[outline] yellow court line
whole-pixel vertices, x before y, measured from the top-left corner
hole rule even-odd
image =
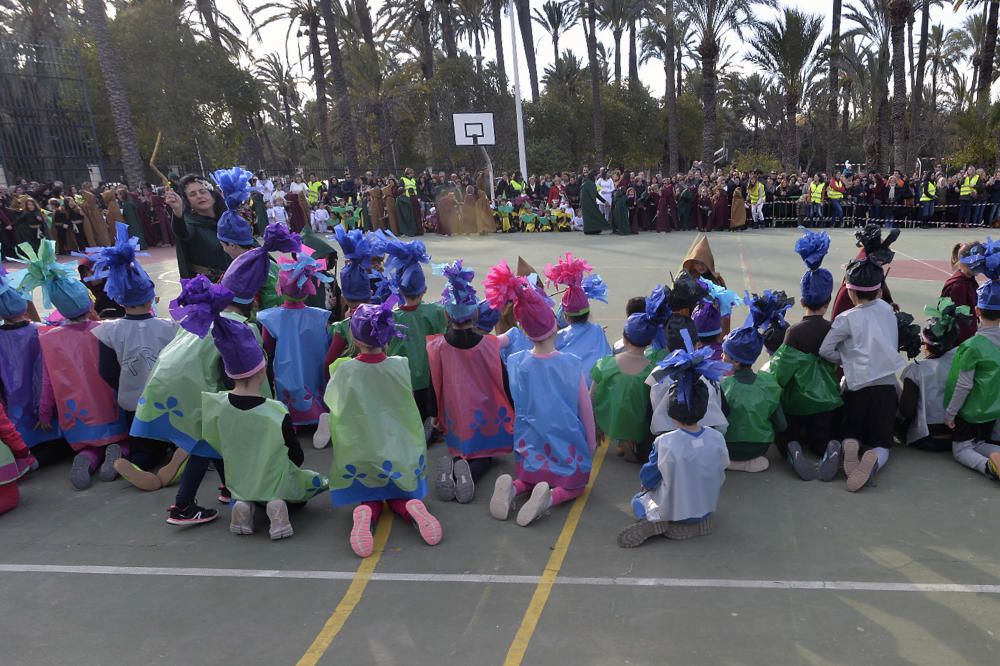
[[[374,540],[373,553],[360,564],[350,585],[341,600],[301,659],[297,662],[297,666],[315,666],[327,651],[361,599],[363,594],[383,552],[392,527],[392,512],[384,509],[383,514],[377,525]]]
[[[556,580],[588,499],[611,443],[606,439],[604,445],[600,446],[594,458],[590,478],[583,494],[574,501],[561,532],[525,612],[520,626],[509,648],[503,666],[519,666],[522,662],[529,644]]]

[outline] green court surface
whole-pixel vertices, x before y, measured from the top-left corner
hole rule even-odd
[[[833,483],[801,482],[771,449],[771,469],[761,474],[728,473],[712,535],[684,543],[655,539],[632,551],[617,548],[615,534],[632,520],[628,502],[638,487],[638,468],[609,452],[602,460],[590,493],[527,528],[491,519],[486,508],[496,475],[514,470],[512,458],[494,466],[469,506],[428,498],[428,507],[442,522],[445,537],[438,547],[425,546],[414,529],[398,520],[380,526],[385,551],[362,563],[348,545],[351,516],[321,496],[293,518],[295,538],[271,544],[261,517],[255,536],[230,535],[226,506],[215,523],[193,528],[173,528],[163,521],[175,489],[143,494],[120,480],[77,493],[68,482],[68,464],[42,470],[22,483],[22,506],[0,519],[0,665],[67,664],[437,664],[717,664],[736,665],[997,664],[1000,656],[1000,486],[960,466],[948,455],[896,449],[874,487],[849,495],[842,476]],[[520,255],[540,270],[567,250],[588,260],[609,284],[610,303],[592,309],[612,340],[619,338],[625,301],[674,275],[695,235],[676,233],[623,238],[560,233],[462,238],[425,237],[434,263],[463,257],[481,279],[491,264]],[[717,266],[733,290],[783,289],[796,296],[803,266],[792,250],[796,230],[709,234]],[[976,237],[968,231],[903,231],[889,280],[896,302],[922,321],[922,306],[938,297],[953,242]],[[162,314],[179,287],[171,251],[155,249],[145,264],[160,286]],[[827,265],[837,278],[856,251],[850,231],[832,230],[833,244]],[[330,449],[316,451],[303,433],[307,466],[326,472]],[[216,476],[210,472],[199,495],[202,505],[215,506]],[[436,299],[443,281],[429,276],[429,296]],[[802,315],[798,306],[788,314],[793,323]]]

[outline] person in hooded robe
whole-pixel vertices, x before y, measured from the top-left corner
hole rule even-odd
[[[110,244],[110,237],[97,201],[97,196],[91,190],[83,190],[81,208],[84,218],[83,230],[89,247],[106,246]]]
[[[596,183],[591,175],[586,175],[583,180],[580,191],[582,216],[584,223],[584,234],[589,235],[597,235],[608,226],[603,213],[598,203],[610,205],[611,202],[607,201],[598,191]]]
[[[372,183],[367,192],[369,202],[368,209],[371,222],[371,230],[386,229],[385,220],[384,195],[382,190]]]
[[[398,215],[397,197],[395,190],[397,189],[395,183],[390,180],[382,189],[382,195],[389,230],[395,235],[399,235],[400,231],[400,225]]]
[[[144,249],[148,247],[145,235],[145,230],[137,203],[137,197],[133,197],[126,188],[120,188],[117,193],[121,208],[122,218],[114,222],[124,221],[128,226],[130,236],[138,239],[140,244],[140,249]]]
[[[109,241],[108,245],[112,243],[115,236],[115,224],[120,221],[125,221],[123,212],[119,202],[117,192],[112,189],[106,189],[101,194],[105,207],[103,222],[104,226],[107,231]]]
[[[702,235],[691,247],[682,262],[681,270],[687,272],[696,278],[704,278],[721,287],[726,287],[726,282],[716,268],[714,257],[707,237]]]
[[[743,230],[746,226],[746,210],[745,201],[741,189],[737,187],[733,190],[730,217],[729,231],[738,231]]]

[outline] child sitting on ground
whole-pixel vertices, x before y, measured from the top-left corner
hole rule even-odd
[[[929,451],[952,451],[952,432],[946,424],[945,405],[944,398],[948,377],[958,349],[957,341],[961,333],[963,320],[972,318],[970,309],[966,306],[956,306],[949,297],[939,298],[935,306],[925,306],[925,313],[930,316],[922,332],[924,359],[910,363],[901,375],[902,389],[899,400],[899,416],[897,432],[906,445]]]
[[[360,352],[356,358],[339,358],[332,366],[324,399],[328,408],[333,456],[330,477],[330,495],[334,506],[355,505],[350,544],[357,557],[368,557],[374,550],[373,529],[386,501],[392,512],[414,524],[425,543],[434,546],[442,539],[441,525],[421,501],[427,494],[426,443],[418,410],[412,399],[412,388],[406,358],[385,356],[384,349],[392,336],[399,335],[391,311],[397,300],[394,296],[381,305],[365,304],[358,306],[351,318],[351,335]]]
[[[125,318],[106,321],[91,331],[100,342],[99,359],[101,378],[117,392],[118,404],[125,413],[129,429],[133,421],[138,401],[161,351],[175,337],[178,327],[173,321],[154,317],[152,311],[155,295],[154,284],[137,260],[139,243],[137,238],[130,238],[128,225],[120,222],[116,224],[116,242],[114,246],[87,249],[93,264],[93,278],[104,280],[104,289],[108,296],[125,310]],[[128,479],[133,472],[148,472],[160,464],[167,453],[168,444],[160,440],[132,436],[127,443],[108,445],[105,450],[105,461],[100,470],[101,480],[111,481],[119,474]],[[186,456],[182,450],[174,453],[165,473],[173,476]]]
[[[56,261],[54,241],[42,239],[38,254],[34,253],[28,245],[22,244],[20,248],[29,265],[21,287],[29,290],[41,286],[46,307],[54,306],[63,319],[60,325],[40,334],[39,339],[44,363],[38,421],[44,426],[51,423],[53,413],[58,413],[59,425],[66,440],[76,453],[70,472],[70,481],[76,490],[84,490],[90,487],[93,475],[105,458],[105,446],[127,440],[128,432],[125,415],[119,407],[114,390],[99,378],[99,341],[90,333],[100,323],[91,319],[92,307],[90,292],[77,278],[75,262],[60,264]],[[115,478],[112,467],[109,478]]]
[[[219,351],[226,374],[236,384],[229,392],[202,392],[203,438],[225,461],[227,487],[233,499],[230,528],[233,534],[252,535],[255,503],[263,504],[270,522],[269,535],[272,541],[290,537],[295,533],[289,519],[289,503],[299,505],[327,489],[327,480],[318,473],[300,468],[304,456],[286,407],[281,403],[261,396],[263,385],[267,382],[265,357],[253,330],[244,323],[215,314],[211,325],[212,338]],[[211,285],[213,300],[231,297],[231,292],[221,285]]]
[[[687,539],[712,533],[712,516],[716,510],[729,459],[724,437],[715,430],[698,425],[705,415],[709,400],[708,384],[717,382],[727,368],[725,363],[710,360],[710,351],[706,348],[694,351],[689,334],[684,333],[686,349],[673,351],[660,365],[662,379],[669,379],[669,415],[676,423],[675,429],[658,437],[654,442],[648,461],[640,471],[641,491],[633,498],[631,506],[638,521],[619,532],[618,545],[626,548],[637,547],[653,536],[663,535],[671,539]]]
[[[845,288],[853,307],[836,316],[820,347],[819,355],[830,362],[842,366],[846,385],[843,425],[843,460],[848,492],[858,492],[886,465],[893,442],[893,433],[898,401],[896,373],[907,365],[898,354],[899,340],[897,321],[892,306],[881,298],[884,275],[883,266],[890,262],[894,254],[885,242],[865,254],[865,258],[852,260],[847,266]],[[898,233],[891,233],[890,237],[893,241]]]
[[[726,400],[728,425],[725,437],[731,463],[727,469],[734,471],[761,472],[769,468],[769,463],[765,455],[769,447],[775,440],[775,433],[784,431],[787,426],[780,404],[781,388],[773,376],[765,372],[755,373],[752,367],[764,347],[764,336],[761,328],[766,325],[777,304],[777,296],[772,292],[766,291],[759,297],[747,298],[746,304],[752,309],[743,327],[731,332],[723,341],[724,360],[733,365],[733,375],[722,380],[721,388]]]
[[[497,479],[490,503],[490,513],[497,520],[507,520],[517,494],[531,492],[530,496],[517,514],[517,524],[527,526],[545,514],[551,506],[562,504],[582,495],[589,480],[596,441],[593,411],[581,360],[573,355],[557,351],[555,346],[557,327],[555,314],[540,292],[524,278],[514,275],[505,261],[492,268],[485,281],[486,297],[494,308],[501,308],[513,300],[514,313],[526,336],[534,342],[532,351],[521,351],[508,358],[508,373],[515,411],[514,435],[516,459],[516,479],[505,473]]]
[[[17,483],[20,478],[38,465],[21,436],[8,418],[2,404],[0,404],[0,515],[9,512],[18,506],[20,497]]]
[[[994,481],[1000,481],[1000,446],[989,442],[994,425],[1000,416],[1000,309],[1000,242],[987,238],[982,252],[963,259],[975,272],[984,274],[989,279],[977,291],[977,314],[981,322],[978,332],[960,345],[949,374],[945,396],[946,412],[946,423],[953,431],[953,455],[958,462],[983,474]]]
[[[438,458],[435,485],[438,497],[445,501],[455,500],[463,504],[471,502],[475,492],[475,484],[488,470],[494,457],[510,453],[513,445],[513,410],[505,389],[504,374],[497,337],[476,331],[478,307],[475,289],[472,285],[473,271],[463,268],[461,259],[452,264],[434,268],[436,273],[440,270],[448,281],[442,300],[448,319],[448,328],[445,334],[429,335],[426,340],[426,349],[438,413],[438,427],[444,436],[449,453]]]
[[[622,336],[625,352],[603,358],[591,369],[591,395],[597,427],[606,437],[617,445],[618,453],[629,462],[639,462],[647,458],[651,441],[650,430],[651,409],[648,386],[646,380],[655,365],[645,355],[645,350],[664,325],[669,315],[664,287],[658,285],[648,298],[643,298],[644,312],[630,315],[626,321]]]
[[[585,278],[584,274],[592,270],[591,266],[583,260],[574,258],[569,252],[564,257],[560,257],[556,265],[547,264],[545,272],[550,284],[565,287],[562,298],[562,309],[570,324],[558,332],[556,342],[556,350],[575,355],[583,362],[583,367],[589,388],[591,379],[590,372],[598,360],[612,354],[604,329],[598,324],[590,323],[590,300],[597,300],[607,304],[607,286],[598,274],[592,275]]]
[[[768,370],[782,388],[782,408],[788,424],[785,436],[779,439],[778,446],[800,479],[808,481],[817,477],[824,482],[831,481],[839,472],[842,454],[840,442],[832,438],[834,413],[843,405],[835,366],[818,355],[821,344],[831,326],[824,316],[832,298],[833,275],[820,266],[829,249],[830,239],[826,232],[815,232],[803,229],[803,236],[796,241],[795,249],[808,267],[800,282],[801,295],[800,304],[807,312],[802,320],[788,328],[783,341],[770,360]],[[817,467],[806,458],[804,449],[821,459]]]

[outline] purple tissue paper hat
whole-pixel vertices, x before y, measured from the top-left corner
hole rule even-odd
[[[398,301],[398,296],[392,296],[382,304],[363,304],[357,307],[351,317],[350,325],[351,335],[356,342],[369,347],[384,348],[392,337],[405,337],[395,322],[392,313],[393,308]]]
[[[245,323],[223,317],[218,317],[212,329],[212,335],[223,361],[226,374],[233,379],[247,379],[263,371],[266,366],[264,353],[251,328]]]
[[[446,278],[447,284],[442,293],[442,300],[438,302],[443,305],[450,319],[456,323],[461,324],[471,321],[478,313],[478,302],[475,287],[471,284],[475,273],[471,270],[463,267],[463,260],[459,259],[450,264],[435,265],[433,269],[434,274],[441,274]]]
[[[721,312],[718,306],[715,302],[708,303],[701,301],[696,307],[692,314],[692,318],[698,331],[699,337],[713,337],[722,333],[722,317]]]
[[[266,228],[262,245],[245,252],[234,260],[227,269],[220,282],[233,292],[235,303],[250,304],[268,279],[271,261],[270,252],[280,252],[291,253],[299,251],[301,244],[301,237],[280,223],[273,223]]]

